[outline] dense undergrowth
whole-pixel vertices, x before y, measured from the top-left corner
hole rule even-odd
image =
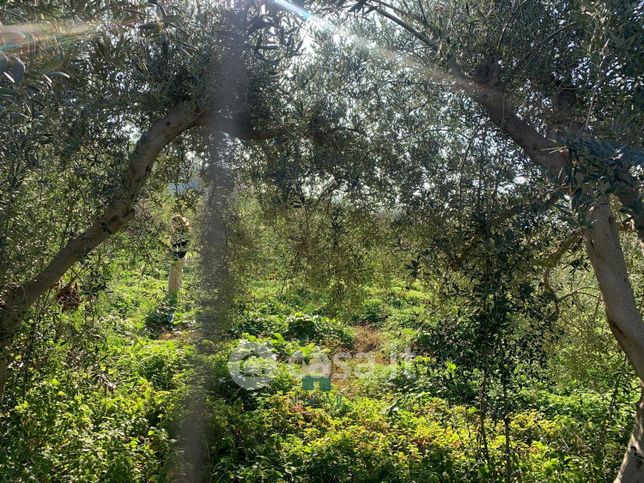
[[[301,344],[312,340],[329,353],[338,349],[338,338],[330,331],[308,329],[297,335],[292,332],[293,320],[308,320],[298,311],[304,308],[314,314],[308,318],[332,326],[339,323],[323,316],[314,294],[278,296],[277,286],[267,282],[256,287],[256,296],[236,327],[236,334],[265,342],[274,348],[281,367],[271,385],[252,394],[225,384],[214,395],[212,470],[216,480],[273,481],[284,479],[291,481],[495,481],[505,479],[505,433],[502,419],[486,418],[486,450],[482,454],[480,408],[475,405],[481,374],[463,373],[454,363],[437,361],[422,348],[432,321],[422,319],[427,292],[395,286],[388,294],[372,295],[352,320],[353,335],[342,339],[350,354],[367,349],[372,365],[351,359],[357,367],[341,368],[347,378],[333,377],[332,391],[305,391],[287,369],[286,357],[301,349]],[[523,387],[514,397],[510,426],[513,479],[524,481],[602,481],[610,478],[618,465],[629,424],[629,406],[614,400],[611,395],[570,387],[552,388],[545,380]],[[406,347],[419,354],[407,362],[389,358]],[[215,355],[215,371],[224,375],[223,358]]]
[[[99,294],[83,294],[84,303],[75,311],[62,312],[47,300],[42,311],[35,312],[33,328],[17,346],[11,389],[4,398],[0,422],[0,481],[153,481],[163,474],[164,462],[173,450],[173,421],[186,389],[186,379],[194,349],[191,344],[179,337],[153,338],[159,331],[155,325],[163,316],[165,329],[191,326],[191,308],[181,303],[171,320],[168,313],[161,314],[159,308],[164,308],[165,279],[162,265],[155,269],[126,268],[120,262],[111,281]]]
[[[73,312],[44,311],[35,327],[38,337],[25,339],[0,421],[0,473],[4,481],[172,481],[188,475],[195,437],[203,451],[196,471],[211,481],[500,481],[508,478],[523,481],[607,481],[618,466],[629,428],[632,393],[598,391],[557,381],[557,370],[545,368],[541,376],[514,386],[510,411],[498,415],[480,405],[481,374],[433,354],[433,335],[452,306],[432,313],[432,294],[417,285],[367,289],[363,304],[351,312],[330,313],[325,295],[268,281],[256,282],[239,302],[227,333],[228,340],[216,343],[199,337],[189,283],[179,300],[166,300],[164,270],[135,270],[123,263],[106,288]],[[269,385],[253,392],[239,387],[229,375],[228,358],[241,339],[266,346],[275,354],[275,374]],[[344,365],[334,368],[331,391],[304,390],[293,359],[325,354],[331,359],[340,352]],[[187,420],[198,417],[199,435],[181,429]],[[196,417],[192,400],[204,402]]]

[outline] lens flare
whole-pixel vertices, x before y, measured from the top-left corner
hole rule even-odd
[[[98,22],[49,22],[45,23],[37,23],[6,25],[0,27],[0,51],[4,52],[8,52],[20,50],[26,50],[38,44],[40,45],[50,43],[64,44],[95,32],[100,23]]]
[[[275,0],[275,3],[279,5],[296,14],[306,20],[315,19],[315,17],[309,12],[300,7],[297,6],[285,0]]]
[[[439,69],[433,68],[409,56],[403,55],[388,48],[377,44],[375,41],[358,35],[340,26],[335,25],[331,22],[316,16],[310,12],[286,0],[275,0],[276,4],[292,12],[307,21],[313,29],[332,33],[334,37],[341,38],[358,48],[363,48],[369,50],[374,56],[387,61],[394,62],[406,68],[416,71],[424,80],[432,82],[440,81],[445,82],[455,82],[454,77]]]

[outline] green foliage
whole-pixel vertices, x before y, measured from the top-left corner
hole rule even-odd
[[[324,344],[329,346],[350,348],[354,341],[353,331],[339,320],[321,315],[311,315],[298,311],[298,304],[310,307],[314,310],[321,311],[320,307],[311,302],[311,294],[306,292],[292,293],[287,297],[275,296],[275,291],[270,289],[270,285],[261,288],[250,295],[252,303],[244,303],[241,307],[241,313],[231,328],[231,333],[237,336],[248,334],[266,337],[271,337],[278,333],[283,339],[296,340],[304,344],[312,342],[318,344]]]
[[[614,476],[625,444],[636,387],[600,310],[602,302],[585,260],[567,240],[588,226],[587,211],[607,193],[621,197],[616,221],[625,226],[641,214],[641,75],[641,5],[636,2],[393,2],[324,2],[306,6],[331,17],[306,29],[312,40],[303,51],[299,26],[310,17],[270,2],[166,2],[0,2],[0,188],[0,295],[34,278],[69,241],[80,235],[113,199],[133,183],[126,165],[133,141],[155,119],[184,102],[203,112],[199,126],[170,143],[151,169],[148,185],[125,196],[137,199],[129,227],[73,265],[61,283],[78,289],[77,306],[58,303],[57,288],[40,295],[14,340],[0,326],[0,357],[11,356],[10,379],[0,409],[0,473],[7,481],[187,481],[194,470],[215,481],[553,481],[606,481]],[[192,182],[202,172],[199,282],[188,266],[182,299],[165,300],[168,222],[173,211],[193,210],[201,190],[170,197],[166,185]],[[515,122],[501,123],[453,77],[459,69],[512,119],[509,107],[555,145],[568,148],[567,181],[572,204],[544,201],[563,191],[544,177],[533,155],[513,143],[523,136],[506,132]],[[269,344],[278,354],[276,377],[254,393],[234,384],[227,362],[240,339]],[[308,359],[341,351],[372,352],[372,361],[351,360],[348,380],[334,375],[331,392],[305,391],[289,357]],[[625,234],[624,245],[637,298],[641,295],[642,252]],[[413,361],[387,360],[408,350],[417,356]]]
[[[153,336],[157,336],[166,331],[171,331],[174,327],[174,315],[176,308],[176,297],[164,299],[154,310],[147,314],[145,321],[145,326]]]
[[[16,376],[11,382],[11,392],[4,398],[0,419],[0,443],[4,449],[0,455],[0,472],[3,481],[25,481],[57,478],[72,481],[164,481],[164,466],[176,450],[172,437],[178,405],[186,388],[192,347],[181,340],[150,340],[144,326],[145,315],[164,292],[166,280],[131,271],[127,256],[113,260],[106,272],[120,275],[106,277],[106,290],[91,296],[75,311],[61,314],[53,307],[52,312],[40,314],[37,327],[22,344],[22,355],[16,362]],[[180,317],[184,318],[189,304],[180,301],[176,307]]]
[[[359,313],[355,315],[355,321],[369,324],[379,326],[383,324],[386,318],[386,314],[383,305],[382,299],[375,297],[365,299],[362,303],[362,306]]]
[[[419,286],[366,290],[373,294],[354,317],[355,328],[327,316],[300,313],[298,306],[323,313],[314,291],[296,291],[281,296],[276,282],[264,282],[242,296],[231,330],[235,336],[270,344],[279,356],[276,376],[267,387],[251,392],[236,386],[228,371],[228,359],[239,339],[218,343],[192,339],[189,324],[153,340],[145,321],[163,298],[165,280],[121,270],[122,277],[107,284],[109,296],[98,296],[93,312],[113,314],[108,325],[93,325],[82,310],[64,316],[58,324],[70,331],[58,344],[45,343],[39,351],[48,364],[29,362],[29,371],[5,405],[0,442],[8,449],[0,457],[0,470],[12,480],[40,479],[57,475],[75,481],[166,481],[186,472],[185,450],[194,434],[182,434],[181,429],[192,416],[191,408],[195,400],[204,400],[199,427],[212,463],[200,468],[207,477],[232,481],[387,481],[499,481],[505,466],[505,431],[502,417],[509,416],[514,476],[522,481],[597,481],[611,477],[622,455],[633,392],[602,393],[568,384],[557,392],[545,382],[539,383],[517,366],[517,377],[525,378],[513,393],[510,413],[504,412],[501,382],[489,383],[486,412],[479,407],[483,372],[464,359],[445,359],[451,350],[416,357],[413,361],[388,362],[385,357],[410,347],[417,352],[436,348],[442,332],[433,332],[451,317],[462,317],[451,328],[467,327],[475,313],[457,309],[460,299],[444,299],[441,307],[433,307],[437,295]],[[303,391],[299,374],[285,361],[296,352],[306,358],[320,350],[329,353],[364,343],[366,308],[379,316],[365,326],[378,334],[374,370],[357,372],[347,380],[333,379],[331,392]],[[191,300],[176,300],[176,314],[184,321],[191,317]],[[483,454],[480,437],[481,417],[486,426],[487,454]],[[467,343],[469,328],[453,336]]]
[[[214,422],[213,434],[221,435],[217,446],[217,463],[212,467],[213,477],[238,481],[384,481],[391,482],[414,481],[497,481],[494,465],[502,465],[504,440],[501,426],[490,423],[490,465],[480,460],[476,440],[478,413],[475,408],[448,404],[445,400],[420,393],[411,398],[390,403],[390,394],[380,391],[379,398],[357,397],[347,398],[338,392],[319,396],[316,403],[311,403],[311,397],[297,389],[262,397],[257,409],[233,409],[236,405],[215,404],[212,417]],[[570,433],[578,431],[585,418],[583,413],[576,413],[574,417],[550,417],[537,411],[524,411],[513,415],[513,435],[516,471],[523,481],[592,481],[603,478],[597,471],[592,450],[585,445],[584,435],[571,439]]]
[[[173,428],[166,423],[177,402],[177,378],[182,369],[177,362],[184,357],[181,347],[165,344],[163,348],[154,343],[150,345],[141,344],[128,350],[126,357],[119,359],[118,364],[103,362],[97,373],[92,368],[72,371],[51,361],[49,367],[35,375],[40,382],[29,385],[29,389],[15,399],[15,404],[2,418],[3,430],[0,438],[5,449],[0,457],[0,471],[7,480],[16,481],[47,478],[54,474],[62,475],[74,481],[158,481],[160,477],[160,464],[171,452],[172,445],[169,433]]]
[[[354,341],[354,336],[350,328],[347,327],[335,320],[326,317],[305,315],[307,314],[297,313],[288,317],[286,323],[287,323],[286,336],[300,340],[302,342],[311,342],[324,343],[331,346],[336,345],[336,346],[351,347]]]
[[[509,413],[504,410],[503,387],[500,380],[488,381],[487,410],[481,411],[482,369],[439,357],[419,356],[412,361],[388,362],[378,358],[372,371],[354,373],[349,380],[333,379],[331,392],[304,391],[285,360],[296,351],[306,354],[319,349],[308,341],[315,340],[325,350],[337,347],[335,337],[318,338],[315,321],[324,319],[295,313],[296,303],[283,303],[284,298],[266,282],[249,296],[253,302],[240,305],[239,331],[254,330],[243,337],[270,344],[280,356],[278,376],[266,387],[254,392],[236,388],[224,370],[228,352],[236,346],[233,340],[223,352],[208,357],[208,371],[216,379],[209,397],[208,433],[213,440],[209,445],[213,455],[210,478],[234,481],[390,481],[499,481],[503,476],[506,460],[504,417],[509,418],[512,453],[513,477],[525,481],[598,481],[610,477],[619,463],[629,421],[632,396],[622,399],[584,389],[558,393],[534,379],[525,380],[530,374],[519,364],[516,376],[522,381],[514,391]],[[379,324],[383,345],[380,350],[402,349],[407,343],[419,350],[434,336],[430,329],[444,323],[444,317],[459,315],[454,306],[446,306],[429,316],[422,311],[435,296],[419,287],[408,289],[398,287],[382,298],[374,298],[367,304],[386,316]],[[482,451],[480,433],[482,419],[486,426],[487,454]],[[301,293],[293,295],[303,307],[313,302]],[[461,311],[461,325],[474,313]],[[362,314],[352,319],[364,324]],[[467,341],[467,330],[458,336]]]

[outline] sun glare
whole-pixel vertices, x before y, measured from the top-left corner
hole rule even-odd
[[[44,22],[42,23],[32,23],[8,25],[0,26],[0,51],[7,52],[18,51],[28,49],[38,44],[55,43],[66,43],[94,32],[100,24],[99,22]]]

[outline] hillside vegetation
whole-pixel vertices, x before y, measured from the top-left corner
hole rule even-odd
[[[606,372],[606,383],[593,388],[576,378],[586,370],[576,367],[571,343],[562,333],[552,343],[563,355],[554,363],[515,370],[505,395],[495,373],[484,388],[484,372],[467,358],[478,358],[476,347],[467,345],[467,334],[445,330],[454,318],[464,327],[474,315],[442,300],[420,283],[393,282],[387,286],[365,286],[361,303],[333,311],[328,293],[290,285],[278,280],[254,280],[237,301],[224,340],[209,340],[200,333],[191,290],[195,268],[189,263],[186,283],[178,301],[165,299],[164,253],[157,251],[144,266],[123,254],[104,267],[104,288],[72,312],[42,312],[38,332],[24,342],[2,418],[0,469],[4,481],[40,481],[59,476],[74,481],[166,481],[195,474],[212,481],[494,481],[502,479],[507,467],[520,481],[604,481],[617,470],[630,426],[630,410],[638,395],[620,363],[614,378]],[[269,349],[275,356],[269,384],[256,390],[241,388],[230,375],[229,358],[243,340]],[[330,391],[303,389],[302,362],[325,354],[334,363]]]

